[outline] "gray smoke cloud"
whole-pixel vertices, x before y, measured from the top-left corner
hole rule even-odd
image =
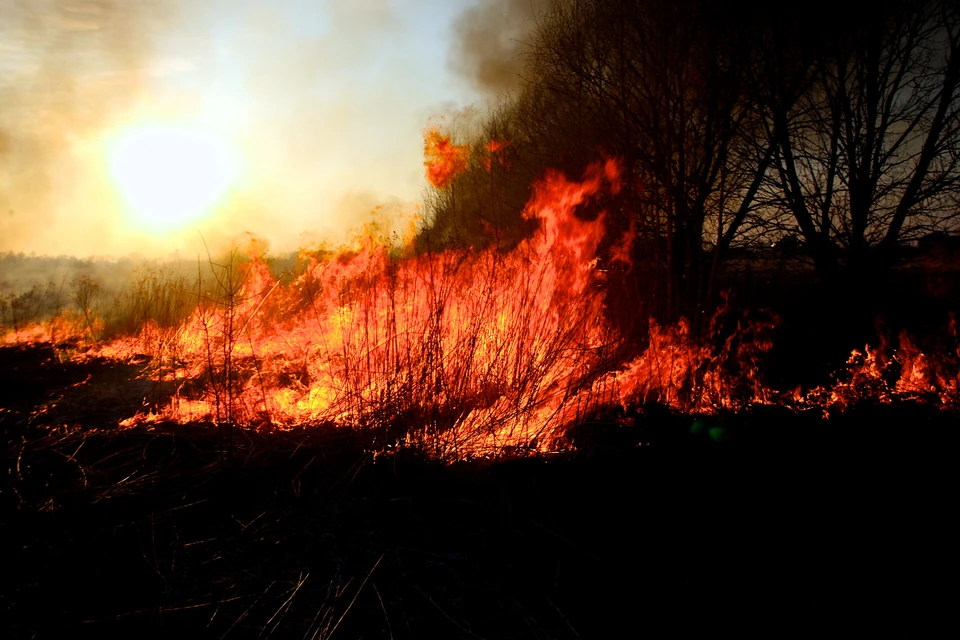
[[[451,69],[471,81],[476,88],[491,96],[497,96],[510,91],[516,87],[525,65],[524,48],[536,25],[536,16],[550,6],[552,0],[481,0],[476,4],[466,9],[454,24],[454,40],[450,51],[449,62]]]

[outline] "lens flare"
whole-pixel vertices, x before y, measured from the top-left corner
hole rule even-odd
[[[209,213],[214,205],[222,198],[236,176],[237,164],[229,145],[211,132],[192,127],[151,125],[132,128],[120,134],[108,148],[109,173],[139,224],[155,229],[171,229]]]

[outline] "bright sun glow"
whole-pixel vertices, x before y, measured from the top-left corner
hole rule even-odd
[[[207,213],[223,195],[235,177],[236,163],[228,145],[210,132],[191,127],[150,125],[132,128],[118,136],[108,149],[109,172],[123,196],[141,223],[154,228],[173,228]]]

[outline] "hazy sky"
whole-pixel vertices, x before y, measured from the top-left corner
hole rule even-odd
[[[388,211],[411,210],[424,188],[421,131],[432,118],[454,113],[483,99],[463,70],[450,62],[455,22],[473,2],[461,0],[0,0],[0,251],[87,255],[197,253],[200,232],[212,244],[222,244],[247,231],[266,237],[276,252],[323,240],[338,242],[378,204]],[[187,126],[211,132],[236,152],[238,160],[233,186],[209,215],[172,230],[148,228],[138,222],[111,179],[107,160],[110,143],[121,133],[151,124]]]

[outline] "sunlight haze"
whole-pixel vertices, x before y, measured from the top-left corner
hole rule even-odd
[[[421,131],[432,118],[453,114],[482,98],[448,67],[448,53],[453,23],[470,2],[367,0],[363,2],[137,0],[124,1],[12,0],[0,9],[0,234],[0,251],[80,255],[194,255],[205,240],[221,246],[248,232],[267,239],[273,251],[287,251],[319,242],[340,243],[378,207],[389,216],[414,212],[424,189]]]

